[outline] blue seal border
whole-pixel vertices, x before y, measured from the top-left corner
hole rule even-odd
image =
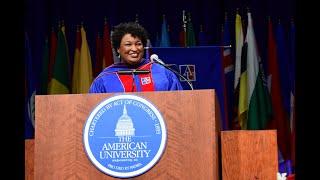
[[[83,142],[84,148],[89,159],[99,170],[107,174],[115,177],[124,178],[128,178],[140,175],[146,172],[152,168],[160,159],[164,152],[166,146],[167,140],[167,134],[166,125],[164,120],[161,114],[157,108],[149,101],[144,98],[141,97],[136,95],[130,95],[126,94],[124,95],[116,95],[103,100],[103,101],[94,108],[87,119],[87,120],[83,129]],[[88,135],[89,137],[89,131],[90,125],[94,117],[98,112],[99,110],[109,103],[121,99],[132,99],[138,101],[139,101],[145,104],[154,112],[158,119],[162,131],[161,136],[161,143],[157,152],[153,159],[146,165],[142,168],[131,172],[118,172],[111,170],[100,164],[92,153],[90,149]]]

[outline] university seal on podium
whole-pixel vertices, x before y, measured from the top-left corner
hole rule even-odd
[[[137,176],[143,174],[155,165],[161,157],[166,145],[167,133],[165,123],[162,116],[155,106],[145,99],[135,95],[117,95],[104,100],[93,109],[84,126],[83,135],[83,142],[86,153],[91,162],[101,171],[112,176],[122,178],[127,178]]]

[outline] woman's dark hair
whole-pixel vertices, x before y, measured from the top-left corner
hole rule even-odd
[[[148,37],[148,33],[142,26],[135,22],[129,22],[125,23],[121,23],[114,27],[114,30],[111,36],[113,47],[116,51],[120,46],[121,39],[122,39],[124,35],[129,34],[136,38],[137,36],[140,40],[141,39],[143,46],[145,46],[147,42]]]

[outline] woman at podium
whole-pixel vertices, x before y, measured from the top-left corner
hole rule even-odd
[[[147,31],[140,25],[134,22],[129,22],[127,23],[121,23],[115,27],[111,37],[113,47],[119,56],[120,62],[111,65],[103,70],[94,80],[89,90],[89,93],[101,93],[124,92],[156,91],[160,91],[183,90],[179,80],[175,74],[163,65],[149,60],[149,58],[144,58],[144,52],[148,37]]]

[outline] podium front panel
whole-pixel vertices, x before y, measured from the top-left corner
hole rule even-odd
[[[167,141],[165,149],[160,159],[155,166],[143,174],[130,179],[219,179],[218,151],[218,133],[219,129],[217,125],[219,120],[218,105],[214,90],[195,90],[193,91],[176,91],[129,93],[146,99],[156,106],[164,118],[167,130]],[[36,96],[36,107],[35,152],[35,161],[34,175],[35,179],[117,179],[106,174],[100,171],[91,163],[86,154],[83,144],[83,131],[84,125],[90,113],[99,103],[105,99],[123,93],[109,94],[79,94],[57,95],[40,95]]]

